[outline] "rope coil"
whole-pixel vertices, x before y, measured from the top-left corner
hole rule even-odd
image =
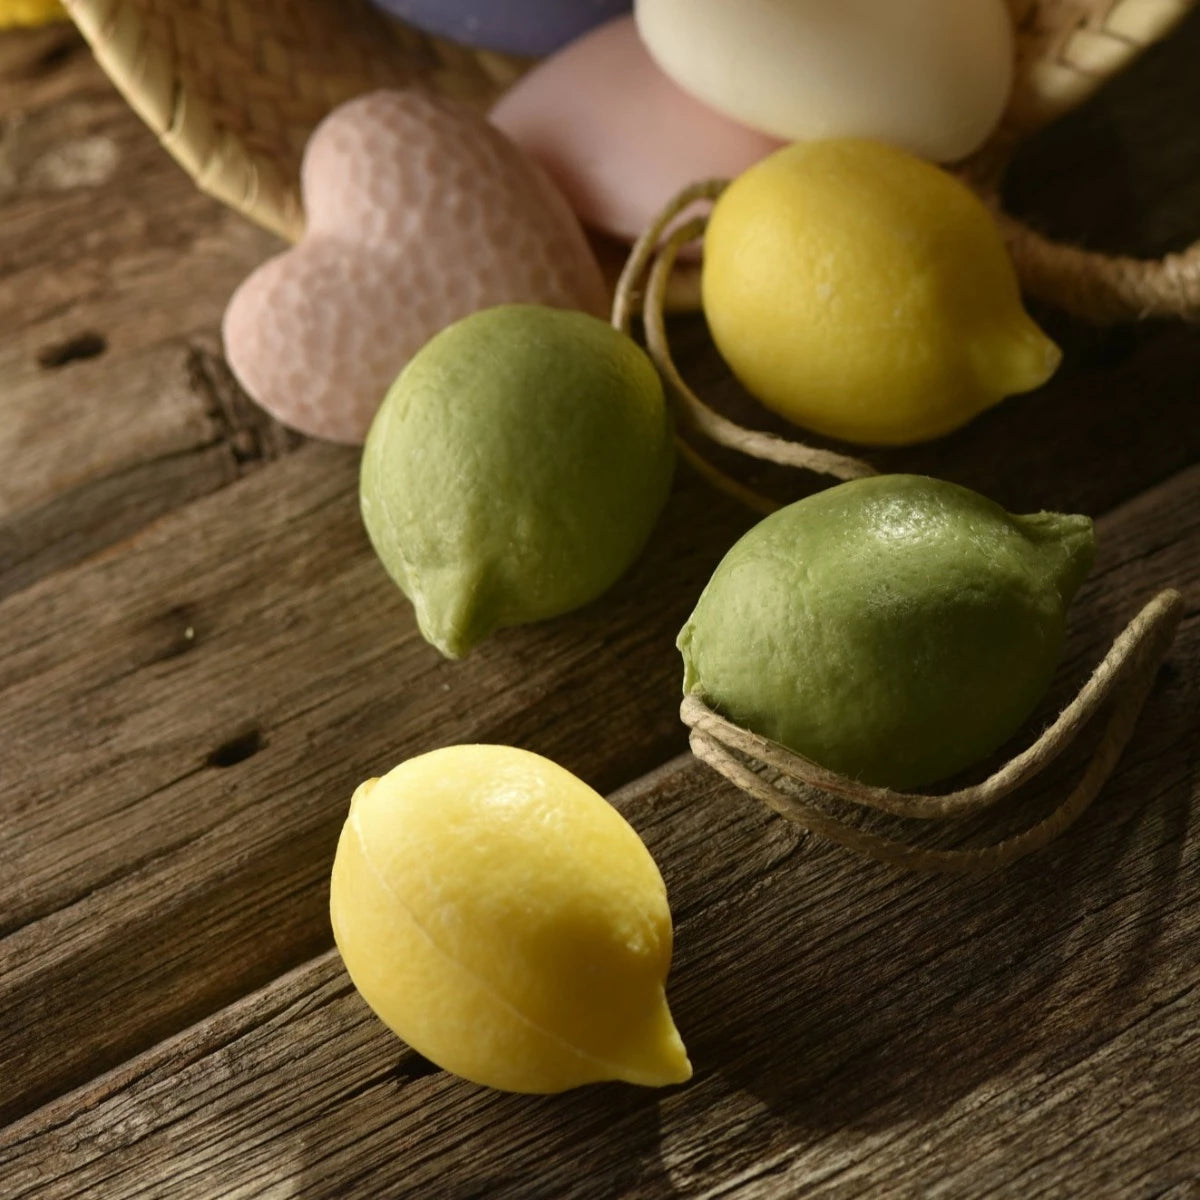
[[[740,727],[713,711],[699,695],[686,696],[680,709],[694,754],[745,792],[803,828],[876,861],[915,870],[963,873],[996,871],[1043,848],[1073,824],[1086,811],[1112,773],[1130,739],[1157,672],[1172,643],[1182,617],[1183,601],[1180,592],[1169,588],[1155,596],[1125,628],[1075,698],[1035,742],[981,782],[945,795],[914,795],[868,785],[830,771],[780,745]],[[815,792],[835,795],[860,808],[921,820],[955,819],[989,810],[1019,787],[1041,775],[1070,746],[1104,706],[1111,702],[1110,715],[1079,783],[1045,819],[1013,837],[980,848],[939,850],[874,835],[822,807]]]
[[[742,427],[706,404],[683,378],[671,354],[665,319],[668,289],[679,254],[686,245],[703,237],[708,218],[697,215],[676,226],[678,219],[697,203],[715,201],[729,184],[726,180],[707,180],[690,185],[675,196],[659,213],[633,246],[616,286],[611,322],[616,329],[630,336],[639,301],[647,351],[659,372],[674,410],[678,431],[676,441],[681,454],[710,483],[759,513],[767,514],[778,508],[779,504],[719,470],[683,434],[698,437],[753,458],[846,481],[878,474],[873,466],[863,460],[806,445],[800,441]]]

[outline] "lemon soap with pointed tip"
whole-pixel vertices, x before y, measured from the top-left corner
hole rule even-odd
[[[437,334],[398,377],[372,424],[362,459],[360,494],[363,520],[373,546],[388,572],[413,603],[422,635],[446,655],[458,659],[495,630],[564,614],[597,598],[632,564],[647,540],[669,493],[674,463],[672,427],[659,377],[646,353],[630,338],[592,316],[534,305],[505,305],[474,314]]]
[[[440,1067],[480,1085],[516,1092],[551,1093],[593,1082],[620,1080],[652,1087],[690,1079],[691,1067],[667,1005],[664,989],[672,952],[672,926],[663,877],[636,832],[606,800],[565,769],[536,754],[507,746],[469,745],[444,748],[410,759],[382,777],[359,786],[340,839],[332,872],[330,907],[335,938],[347,970],[368,1004],[395,1033]]]
[[[1038,388],[1054,374],[1062,355],[1022,308],[1016,272],[994,219],[968,187],[933,165],[877,141],[835,140],[788,146],[734,179],[715,205],[705,237],[702,291],[705,314],[716,345],[736,376],[764,405],[798,425],[824,435],[867,445],[905,445],[941,436],[965,424],[1006,397]]]
[[[870,785],[909,789],[938,781],[970,766],[1001,746],[1025,721],[1050,684],[1062,647],[1068,606],[1090,569],[1094,553],[1093,523],[1085,516],[1044,512],[1016,517],[968,488],[916,475],[885,475],[842,484],[783,508],[751,529],[722,560],[677,640],[685,665],[684,692],[698,695],[731,720],[830,769]]]

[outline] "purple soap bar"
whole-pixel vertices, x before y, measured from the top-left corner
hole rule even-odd
[[[429,33],[475,47],[525,56],[543,56],[549,54],[606,20],[632,10],[632,0],[374,0],[378,7]]]

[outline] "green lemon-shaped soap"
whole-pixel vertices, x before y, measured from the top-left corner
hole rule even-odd
[[[674,465],[672,430],[660,380],[649,358],[631,339],[592,316],[531,305],[509,305],[478,312],[439,333],[411,360],[385,398],[366,441],[361,474],[361,508],[368,534],[385,567],[413,603],[422,634],[449,657],[458,658],[495,629],[556,616],[590,602],[615,582],[641,551],[666,500]]]
[[[722,560],[677,641],[685,662],[684,688],[737,723],[794,750],[827,768],[871,784],[909,790],[945,778],[986,756],[1014,734],[1046,691],[1060,654],[1068,605],[1090,568],[1095,550],[1092,522],[1084,516],[1042,513],[1017,517],[968,489],[921,476],[893,475],[856,480],[808,497],[768,517],[745,535]]]

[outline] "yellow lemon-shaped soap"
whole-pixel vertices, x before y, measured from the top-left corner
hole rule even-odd
[[[1023,310],[1014,266],[989,211],[967,187],[938,168],[879,142],[847,139],[789,145],[737,178],[715,204],[705,241],[702,300],[712,334],[721,353],[744,386],[773,411],[817,433],[865,444],[908,444],[944,435],[1010,395],[1034,389],[1050,379],[1061,353]]]
[[[67,14],[58,0],[0,0],[0,29],[18,26],[33,26],[66,19]]]
[[[365,1000],[394,1032],[438,1066],[479,1084],[518,1092],[551,1093],[594,1081],[619,1080],[653,1086],[684,1082],[692,1070],[664,997],[672,946],[672,927],[664,882],[639,836],[606,800],[565,769],[533,753],[505,746],[467,745],[432,751],[358,787],[339,843],[331,879],[331,916],[335,938],[348,971]]]

